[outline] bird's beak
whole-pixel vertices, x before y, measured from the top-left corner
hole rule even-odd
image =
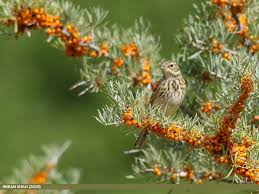
[[[165,69],[165,65],[161,65],[161,69],[164,70]]]

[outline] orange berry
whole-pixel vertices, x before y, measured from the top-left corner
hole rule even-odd
[[[122,67],[124,63],[124,60],[121,58],[117,59],[114,59],[114,65],[118,67]]]
[[[154,174],[157,176],[161,176],[162,174],[161,168],[157,166],[153,169]]]
[[[51,35],[52,33],[52,29],[51,28],[47,28],[47,30],[46,31],[48,35]]]
[[[175,173],[173,173],[170,178],[171,178],[171,180],[175,181],[177,178],[177,174]]]
[[[82,38],[82,41],[88,43],[89,43],[93,40],[92,36],[86,36]]]
[[[126,125],[131,126],[132,124],[133,123],[129,120],[128,119],[125,123]]]
[[[203,181],[200,177],[197,181],[198,184],[202,184],[203,182]]]
[[[98,52],[96,51],[91,51],[90,54],[91,57],[96,58],[98,56]]]
[[[44,171],[42,171],[40,172],[33,177],[32,178],[30,182],[34,184],[45,184],[47,180],[48,176],[48,173]]]
[[[134,119],[132,122],[133,125],[136,125],[138,123],[137,120]]]

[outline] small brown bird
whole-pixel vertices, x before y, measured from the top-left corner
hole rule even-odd
[[[164,111],[165,116],[171,116],[177,111],[181,104],[184,98],[186,91],[186,84],[181,74],[181,72],[178,66],[175,62],[171,61],[166,61],[161,64],[161,68],[163,73],[163,77],[158,83],[158,85],[156,89],[153,93],[150,100],[151,105],[156,105],[161,106],[161,111]],[[147,135],[148,131],[144,128],[135,143],[135,146],[141,146],[143,143]]]

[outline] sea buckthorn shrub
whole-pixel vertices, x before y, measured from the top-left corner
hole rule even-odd
[[[6,184],[33,184],[37,185],[50,184],[75,184],[79,183],[80,176],[80,172],[77,168],[64,169],[60,170],[59,164],[62,159],[64,154],[70,146],[72,142],[68,141],[63,144],[64,145],[59,145],[53,144],[43,147],[43,155],[38,156],[33,155],[22,161],[20,165],[16,167],[14,173],[8,177],[1,181]],[[27,189],[29,190],[22,190],[2,191],[2,193],[9,193],[18,194],[22,193],[31,194],[43,194],[47,191]],[[57,190],[54,190],[50,193],[56,194],[60,194],[61,192]],[[74,191],[67,191],[68,194],[74,194]]]

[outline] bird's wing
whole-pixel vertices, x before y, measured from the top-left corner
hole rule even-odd
[[[158,97],[157,94],[159,90],[159,86],[160,86],[162,81],[164,80],[163,79],[159,80],[159,82],[157,83],[157,87],[153,92],[150,99],[150,104],[153,105],[156,98]]]
[[[153,105],[154,103],[155,98],[157,94],[156,95],[157,88],[152,94],[150,100],[150,104]]]

